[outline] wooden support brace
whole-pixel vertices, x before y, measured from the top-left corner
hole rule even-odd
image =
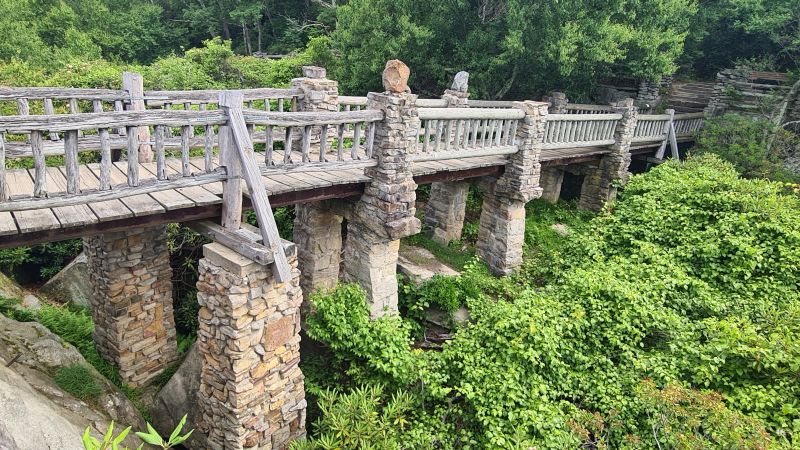
[[[235,91],[224,91],[219,93],[219,105],[228,114],[228,126],[232,135],[242,168],[242,173],[248,188],[264,243],[273,254],[275,262],[273,266],[275,277],[278,282],[288,282],[291,278],[291,269],[283,249],[266,190],[261,179],[261,173],[258,168],[251,140],[247,128],[242,109],[243,93]]]

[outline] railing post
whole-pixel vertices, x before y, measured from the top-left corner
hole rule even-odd
[[[666,112],[670,117],[666,125],[664,130],[665,138],[661,145],[656,153],[655,158],[659,159],[663,159],[665,153],[666,147],[671,140],[674,136],[674,121],[675,109],[667,109]],[[673,156],[677,153],[677,148],[672,148]]]
[[[459,239],[463,230],[467,198],[470,185],[470,181],[454,181],[450,182],[432,182],[428,201],[425,206],[424,225],[426,232],[433,240],[443,245],[447,245],[451,241]],[[448,107],[463,108],[468,107],[468,86],[469,72],[462,71],[457,73],[450,89],[445,90],[442,98],[447,101]],[[450,136],[451,141],[454,136]]]
[[[617,123],[614,136],[615,142],[611,147],[611,152],[603,156],[598,167],[590,171],[584,178],[579,205],[582,210],[601,211],[606,204],[616,198],[617,186],[627,182],[629,175],[628,170],[631,160],[630,148],[631,142],[637,122],[638,111],[634,104],[634,100],[629,98],[612,105],[615,113],[621,114],[622,118]]]
[[[397,289],[396,268],[400,238],[418,233],[421,227],[420,221],[415,217],[416,184],[413,179],[411,164],[419,124],[419,120],[415,104],[417,96],[409,93],[407,84],[409,68],[399,60],[388,61],[383,74],[384,93],[368,93],[368,108],[384,111],[385,119],[376,123],[374,150],[377,166],[366,169],[366,174],[370,179],[360,200],[355,205],[348,221],[347,242],[345,249],[345,280],[359,283],[367,292],[372,318],[397,313]]]
[[[330,209],[337,200],[296,204],[293,234],[293,239],[297,247],[298,263],[301,268],[301,286],[306,297],[316,289],[330,289],[336,286],[339,279],[339,271],[343,241],[342,236],[343,217]],[[299,110],[305,112],[338,112],[338,82],[326,78],[326,72],[324,68],[312,66],[306,66],[302,68],[304,77],[292,79],[292,87],[302,91],[303,95],[299,102]],[[327,136],[332,137],[336,135],[337,127],[327,127]],[[321,127],[315,127],[311,134],[313,136],[321,135]],[[323,147],[332,150],[332,145]]]
[[[526,115],[518,124],[515,142],[518,147],[517,153],[510,155],[504,174],[494,183],[490,183],[484,195],[476,253],[488,266],[491,272],[497,275],[506,275],[522,264],[525,224],[525,203],[539,197],[542,192],[539,182],[541,167],[539,160],[543,141],[548,110],[548,103],[528,101],[515,103],[515,107],[523,109]]]
[[[131,72],[123,72],[123,80],[122,78],[123,89],[128,92],[130,99],[130,103],[127,110],[136,111],[145,111],[143,79],[140,74]],[[139,143],[138,162],[151,162],[153,158],[151,145],[149,144],[150,140],[150,132],[148,127],[137,127],[136,136]]]
[[[221,225],[226,228],[232,230],[237,230],[241,227],[242,219],[242,205],[243,193],[241,175],[241,165],[230,126],[230,124],[220,126],[218,139],[219,151],[219,164],[226,169],[228,178],[223,181],[223,197],[222,206]]]

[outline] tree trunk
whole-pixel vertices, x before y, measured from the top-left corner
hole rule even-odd
[[[260,19],[256,21],[257,31],[257,48],[259,53],[263,52],[262,51],[262,28],[263,28],[261,20]]]
[[[217,0],[219,11],[219,19],[222,24],[223,32],[223,39],[227,40],[231,40],[231,34],[229,26],[227,9],[226,11],[225,7],[224,0]]]
[[[252,45],[249,33],[248,32],[248,28],[244,22],[241,23],[243,35],[243,39],[245,46],[245,51],[247,55],[251,55],[252,53]]]

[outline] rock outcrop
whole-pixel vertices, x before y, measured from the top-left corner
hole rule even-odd
[[[144,430],[145,423],[131,402],[111,383],[90,366],[78,351],[42,325],[35,322],[17,322],[0,315],[0,425],[0,448],[27,450],[56,449],[82,449],[81,436],[87,426],[92,427],[94,436],[102,436],[113,419],[119,430],[129,425],[136,430]],[[102,394],[90,402],[81,401],[63,390],[55,383],[53,376],[59,369],[79,363],[88,367],[102,390]],[[135,448],[138,442],[132,433],[125,442],[129,447]]]
[[[44,284],[40,290],[44,294],[61,302],[69,301],[74,304],[86,307],[90,307],[91,285],[88,274],[87,261],[86,253],[81,253],[68,265]]]

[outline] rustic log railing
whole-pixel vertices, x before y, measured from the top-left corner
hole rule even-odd
[[[418,113],[421,125],[418,131],[417,148],[414,161],[437,160],[475,156],[514,154],[517,150],[514,140],[518,123],[525,115],[521,109],[445,108],[420,108]]]
[[[543,149],[577,148],[582,147],[600,147],[614,144],[614,132],[618,121],[623,117],[619,114],[551,114],[547,116]]]
[[[637,121],[632,140],[632,143],[664,142],[668,137],[673,116],[673,114],[663,114],[659,115],[639,114],[637,117]]]
[[[608,105],[580,104],[576,103],[568,103],[566,106],[566,110],[568,114],[602,114],[613,113],[613,108]]]
[[[702,128],[705,114],[701,112],[702,113],[696,113],[676,114],[674,120],[675,134],[679,137],[688,137],[693,135],[699,131]]]

